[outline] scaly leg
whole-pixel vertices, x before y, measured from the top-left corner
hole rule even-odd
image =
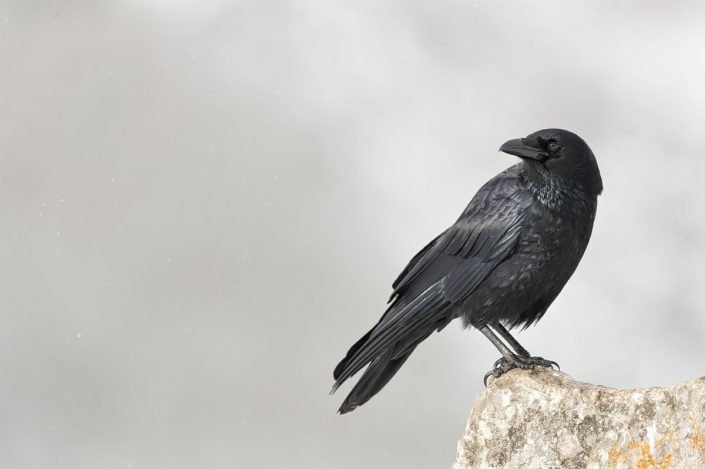
[[[504,327],[498,324],[494,324],[493,328],[497,330],[502,337],[511,345],[514,350],[511,350],[497,335],[494,330],[487,325],[483,326],[480,330],[495,346],[503,356],[496,362],[491,370],[485,375],[484,380],[486,386],[487,380],[490,376],[497,378],[503,374],[514,368],[531,369],[538,367],[546,367],[551,368],[554,366],[559,367],[556,362],[538,357],[531,356],[511,335]]]

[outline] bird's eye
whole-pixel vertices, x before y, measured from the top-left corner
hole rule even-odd
[[[554,152],[560,149],[561,147],[561,145],[556,142],[550,142],[547,147],[550,151]]]

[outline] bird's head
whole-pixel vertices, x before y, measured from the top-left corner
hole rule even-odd
[[[593,153],[584,140],[574,133],[560,129],[544,129],[533,133],[524,138],[509,140],[500,147],[500,151],[522,158],[532,177],[549,183],[559,181],[581,189],[590,195],[598,196],[602,191],[603,187],[597,162]]]

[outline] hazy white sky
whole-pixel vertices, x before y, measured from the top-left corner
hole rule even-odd
[[[499,355],[480,333],[450,327],[423,344],[389,386],[366,406],[343,418],[334,414],[348,387],[329,398],[333,366],[383,312],[392,281],[414,252],[453,221],[481,184],[515,160],[496,151],[502,142],[545,127],[563,127],[581,134],[597,154],[605,184],[591,244],[575,276],[538,326],[518,335],[528,350],[559,362],[576,380],[621,387],[670,384],[700,375],[705,352],[704,241],[705,6],[702,2],[368,1],[13,1],[0,1],[0,279],[0,449],[4,468],[314,468],[449,467],[482,377]]]

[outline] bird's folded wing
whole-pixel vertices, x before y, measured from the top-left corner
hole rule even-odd
[[[485,198],[473,200],[460,218],[450,227],[430,243],[412,259],[393,284],[394,289],[390,301],[416,296],[441,279],[446,279],[446,292],[450,301],[455,302],[471,294],[474,290],[498,264],[508,256],[518,240],[522,224],[522,202],[515,197],[507,196],[500,198]],[[488,199],[494,203],[488,205]]]
[[[512,252],[519,238],[521,227],[521,211],[503,207],[502,203],[516,207],[516,201],[501,198],[492,213],[484,213],[480,210],[463,216],[452,226],[416,255],[394,283],[395,290],[392,304],[380,321],[352,350],[336,371],[336,387],[365,366],[382,353],[393,349],[394,356],[400,356],[406,353],[434,331],[445,327],[453,318],[452,306],[461,302],[472,294],[487,276]]]

